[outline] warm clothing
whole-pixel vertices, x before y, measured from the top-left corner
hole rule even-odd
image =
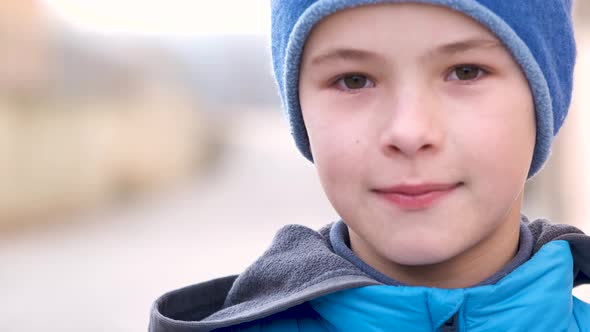
[[[474,19],[494,33],[505,45],[519,64],[528,80],[534,100],[536,115],[536,142],[533,158],[529,172],[529,178],[539,171],[549,155],[552,142],[563,123],[568,111],[571,100],[573,79],[573,71],[576,54],[575,43],[571,16],[572,0],[529,0],[523,1],[501,0],[414,0],[413,2],[440,5],[461,12]],[[312,160],[307,133],[301,112],[298,93],[299,79],[299,70],[304,44],[312,28],[325,17],[343,9],[364,5],[383,3],[401,3],[410,1],[401,0],[272,0],[272,50],[274,74],[278,85],[284,109],[289,119],[292,134],[298,148],[307,159]]]
[[[231,276],[184,288],[164,295],[153,305],[150,326],[150,332],[173,332],[223,330],[271,331],[518,331],[590,331],[590,305],[571,296],[573,286],[590,282],[590,238],[572,226],[550,224],[542,220],[529,223],[524,218],[521,228],[519,249],[514,259],[502,270],[478,286],[460,289],[445,289],[405,286],[360,263],[335,247],[347,242],[345,227],[340,221],[317,232],[303,226],[289,225],[278,232],[270,248],[252,265],[238,276]]]

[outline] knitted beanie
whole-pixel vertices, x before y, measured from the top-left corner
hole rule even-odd
[[[444,6],[467,15],[486,27],[501,40],[520,66],[528,80],[534,100],[536,116],[536,140],[533,157],[528,176],[530,177],[537,173],[549,156],[552,141],[562,125],[568,111],[571,99],[574,67],[576,52],[571,16],[572,0],[379,0],[271,0],[271,38],[274,75],[279,87],[283,108],[289,120],[291,131],[298,148],[307,159],[313,161],[309,145],[309,140],[300,108],[298,88],[301,57],[305,42],[313,27],[323,18],[340,10],[369,4],[413,2]]]

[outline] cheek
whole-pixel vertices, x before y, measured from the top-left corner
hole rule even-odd
[[[361,176],[363,173],[362,147],[363,143],[359,135],[354,135],[354,129],[345,124],[337,123],[333,123],[319,127],[311,128],[310,133],[310,143],[315,166],[317,170],[320,180],[331,202],[336,194],[344,197],[343,192],[349,195],[353,194],[355,185],[361,181]]]
[[[350,148],[346,148],[344,144],[330,144],[339,140],[327,140],[329,141],[318,140],[316,146],[317,152],[314,156],[315,167],[322,187],[327,198],[335,210],[342,218],[349,219],[355,210],[361,203],[363,199],[362,192],[362,185],[365,180],[363,177],[365,173],[363,169],[364,163],[356,158],[353,151],[354,145]],[[344,140],[340,138],[340,143]]]
[[[310,143],[310,147],[314,160],[314,162],[319,171],[330,168],[336,171],[345,167],[347,163],[353,162],[357,155],[357,151],[362,142],[362,135],[360,131],[361,124],[356,113],[336,103],[329,93],[322,93],[317,90],[311,89],[301,89],[300,98],[302,112]]]
[[[481,104],[485,105],[472,114],[466,114],[464,119],[459,123],[455,123],[457,132],[461,124],[465,125],[461,135],[455,136],[455,143],[463,146],[461,159],[466,160],[466,166],[470,168],[473,173],[472,178],[487,185],[483,190],[489,189],[489,195],[507,195],[512,196],[518,193],[526,180],[532,157],[535,139],[534,113],[532,103],[527,90],[516,96],[506,95],[504,99],[496,98]]]
[[[357,113],[340,108],[334,108],[332,103],[324,103],[318,98],[314,99],[308,97],[302,101],[302,108],[315,166],[326,195],[335,208],[348,205],[358,199],[359,188],[365,181],[367,162],[366,157],[368,140],[364,131],[364,120],[359,118]]]

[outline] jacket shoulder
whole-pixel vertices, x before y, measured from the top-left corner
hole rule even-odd
[[[329,331],[326,325],[327,324],[316,311],[315,311],[308,302],[302,304],[261,319],[236,325],[230,327],[214,330],[221,332],[270,332],[274,331],[295,332],[303,331],[308,332],[325,332]]]
[[[590,332],[590,303],[585,302],[579,299],[574,296],[573,299],[573,314],[580,331],[586,332]]]
[[[232,275],[189,286],[164,294],[154,302],[151,309],[150,322],[150,331],[179,331],[178,326],[180,322],[199,321],[219,310],[222,306],[230,289],[238,275]]]

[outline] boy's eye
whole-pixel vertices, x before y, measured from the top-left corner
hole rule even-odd
[[[365,76],[360,74],[352,74],[350,75],[345,75],[338,79],[336,83],[338,87],[344,90],[356,90],[365,88],[369,88],[374,86],[373,82]]]
[[[468,81],[477,79],[481,77],[485,72],[483,69],[475,65],[461,65],[453,68],[446,79],[452,81],[456,80],[463,81]]]

